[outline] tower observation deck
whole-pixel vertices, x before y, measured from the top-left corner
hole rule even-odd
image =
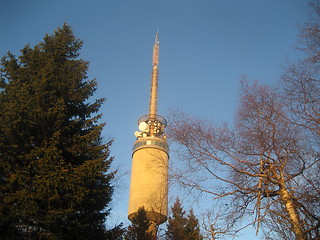
[[[165,129],[167,122],[165,118],[157,114],[158,90],[158,76],[159,54],[159,39],[157,33],[153,47],[152,70],[150,95],[149,110],[149,114],[139,117],[138,124],[139,131],[135,131],[136,140],[133,147],[131,180],[130,185],[130,192],[128,216],[130,221],[137,213],[139,209],[143,207],[146,211],[148,220],[153,222],[149,230],[155,234],[157,230],[157,226],[165,222],[167,218],[168,198],[168,170],[169,150],[165,134]]]

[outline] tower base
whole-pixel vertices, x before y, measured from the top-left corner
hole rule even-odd
[[[153,222],[157,225],[159,225],[163,223],[167,220],[167,216],[161,213],[156,212],[152,211],[146,211],[147,219],[152,222]],[[129,213],[128,218],[131,222],[132,220],[137,214],[137,212],[134,212],[130,214]]]

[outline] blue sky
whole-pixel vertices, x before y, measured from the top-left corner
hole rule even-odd
[[[232,123],[233,114],[237,104],[239,81],[242,75],[247,75],[249,79],[271,84],[277,81],[287,60],[295,57],[297,53],[294,47],[297,43],[298,24],[306,20],[306,1],[296,0],[165,0],[158,1],[150,0],[54,0],[0,0],[1,31],[0,46],[1,57],[9,50],[17,55],[27,42],[33,46],[41,41],[46,33],[51,34],[65,22],[71,26],[76,36],[84,41],[81,57],[90,62],[89,77],[96,78],[99,84],[95,97],[106,97],[107,101],[101,109],[104,119],[108,124],[102,135],[107,139],[113,138],[112,154],[115,158],[114,167],[120,168],[123,173],[130,171],[131,163],[131,149],[135,138],[133,133],[137,130],[137,119],[148,112],[152,54],[152,47],[156,31],[159,30],[160,45],[159,114],[167,117],[170,109],[181,109],[194,115],[222,122],[226,121]],[[112,204],[114,222],[126,221],[129,180],[129,173],[118,180],[115,198]],[[247,235],[236,239],[249,239]],[[176,192],[170,192],[171,196],[176,196]]]

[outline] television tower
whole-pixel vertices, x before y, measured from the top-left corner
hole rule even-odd
[[[136,140],[133,147],[132,164],[128,217],[131,221],[141,207],[145,209],[148,220],[152,222],[149,231],[156,235],[158,226],[166,221],[167,217],[168,199],[168,171],[169,149],[164,132],[167,122],[162,116],[157,115],[158,81],[159,49],[158,31],[157,33],[153,47],[152,71],[150,97],[149,110],[149,114],[141,117],[138,121],[138,125],[139,131],[135,132]]]

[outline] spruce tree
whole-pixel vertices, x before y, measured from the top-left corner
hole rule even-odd
[[[194,214],[192,209],[190,209],[189,214],[185,217],[186,212],[184,211],[179,199],[180,198],[177,198],[174,204],[171,208],[172,214],[169,218],[168,220],[167,227],[166,236],[168,240],[199,240],[203,239],[203,238],[200,232],[199,222],[198,221]]]
[[[199,222],[195,215],[194,214],[193,209],[190,209],[186,219],[186,223],[185,232],[188,237],[187,239],[190,240],[199,240],[203,239],[202,234],[201,236]]]
[[[95,80],[89,80],[87,76],[88,62],[79,58],[79,51],[82,46],[82,41],[76,38],[68,25],[64,24],[63,28],[58,28],[53,35],[46,35],[43,41],[32,48],[28,45],[23,48],[20,56],[16,57],[9,52],[1,61],[0,96],[0,200],[0,235],[6,239],[105,239],[107,232],[104,225],[105,220],[109,213],[108,204],[111,200],[113,192],[111,183],[114,173],[109,170],[112,159],[109,155],[111,142],[103,142],[101,133],[104,123],[99,123],[100,115],[98,111],[104,99],[92,99],[97,84]]]
[[[185,232],[186,220],[184,216],[185,212],[182,207],[179,198],[177,198],[174,204],[171,208],[172,213],[170,217],[169,215],[167,226],[167,230],[166,234],[168,238],[173,240],[184,239],[185,235]]]
[[[139,208],[138,211],[137,215],[132,219],[132,223],[128,228],[125,239],[128,240],[153,240],[155,239],[150,232],[148,232],[149,227],[151,224],[151,222],[147,219],[147,215],[145,210],[142,206],[142,208]]]

